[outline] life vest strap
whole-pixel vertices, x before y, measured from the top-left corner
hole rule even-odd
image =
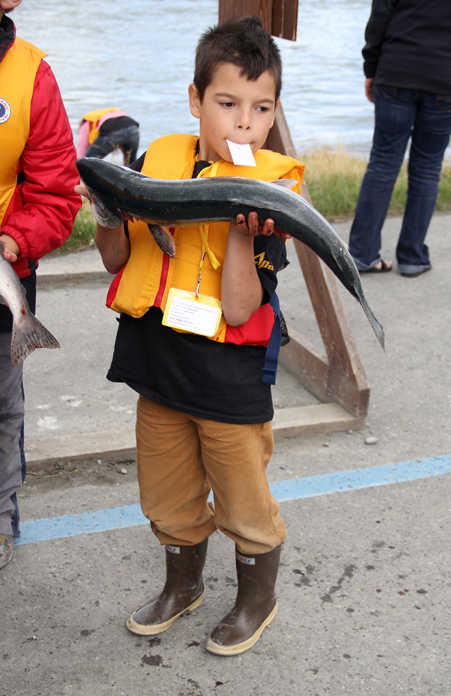
[[[271,296],[269,303],[273,309],[275,318],[269,341],[266,349],[264,365],[262,369],[262,382],[265,384],[275,384],[282,335],[281,333],[280,306],[277,294],[274,292]]]

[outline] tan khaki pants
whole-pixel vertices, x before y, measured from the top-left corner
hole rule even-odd
[[[136,430],[138,475],[141,504],[144,515],[151,521],[152,527],[161,544],[188,545],[198,544],[218,529],[231,538],[243,554],[258,554],[267,552],[280,545],[286,536],[285,526],[279,514],[279,507],[269,490],[266,471],[273,449],[273,439],[271,423],[248,425],[234,425],[196,417],[170,409],[140,396],[138,401]],[[206,502],[211,488],[214,496],[214,506]]]

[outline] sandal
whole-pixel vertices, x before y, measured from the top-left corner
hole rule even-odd
[[[365,273],[384,273],[392,271],[392,265],[388,265],[382,258],[374,265],[366,269],[358,269],[360,274]]]

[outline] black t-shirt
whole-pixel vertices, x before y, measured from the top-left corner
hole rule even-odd
[[[107,376],[112,382],[124,382],[143,396],[171,408],[216,421],[240,424],[263,423],[273,418],[273,407],[270,385],[262,383],[262,370],[265,358],[266,348],[261,346],[240,346],[230,343],[219,343],[199,335],[178,332],[161,324],[162,314],[160,308],[152,307],[143,317],[136,319],[124,314],[120,316],[112,363]],[[257,270],[264,291],[263,304],[268,301],[277,284],[276,272],[287,265],[285,241],[275,235],[255,237],[254,253],[259,262]],[[208,166],[209,162],[197,162],[192,176],[197,176],[203,167]],[[143,155],[131,167],[137,170],[142,170]]]

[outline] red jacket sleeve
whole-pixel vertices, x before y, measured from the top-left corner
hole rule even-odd
[[[6,213],[1,233],[12,236],[20,247],[20,257],[14,268],[22,275],[28,260],[37,260],[62,244],[71,233],[75,216],[81,205],[81,198],[74,191],[74,187],[80,180],[75,164],[76,158],[72,134],[60,92],[51,68],[45,61],[41,61],[36,75],[31,105],[29,136],[19,164],[19,183]]]

